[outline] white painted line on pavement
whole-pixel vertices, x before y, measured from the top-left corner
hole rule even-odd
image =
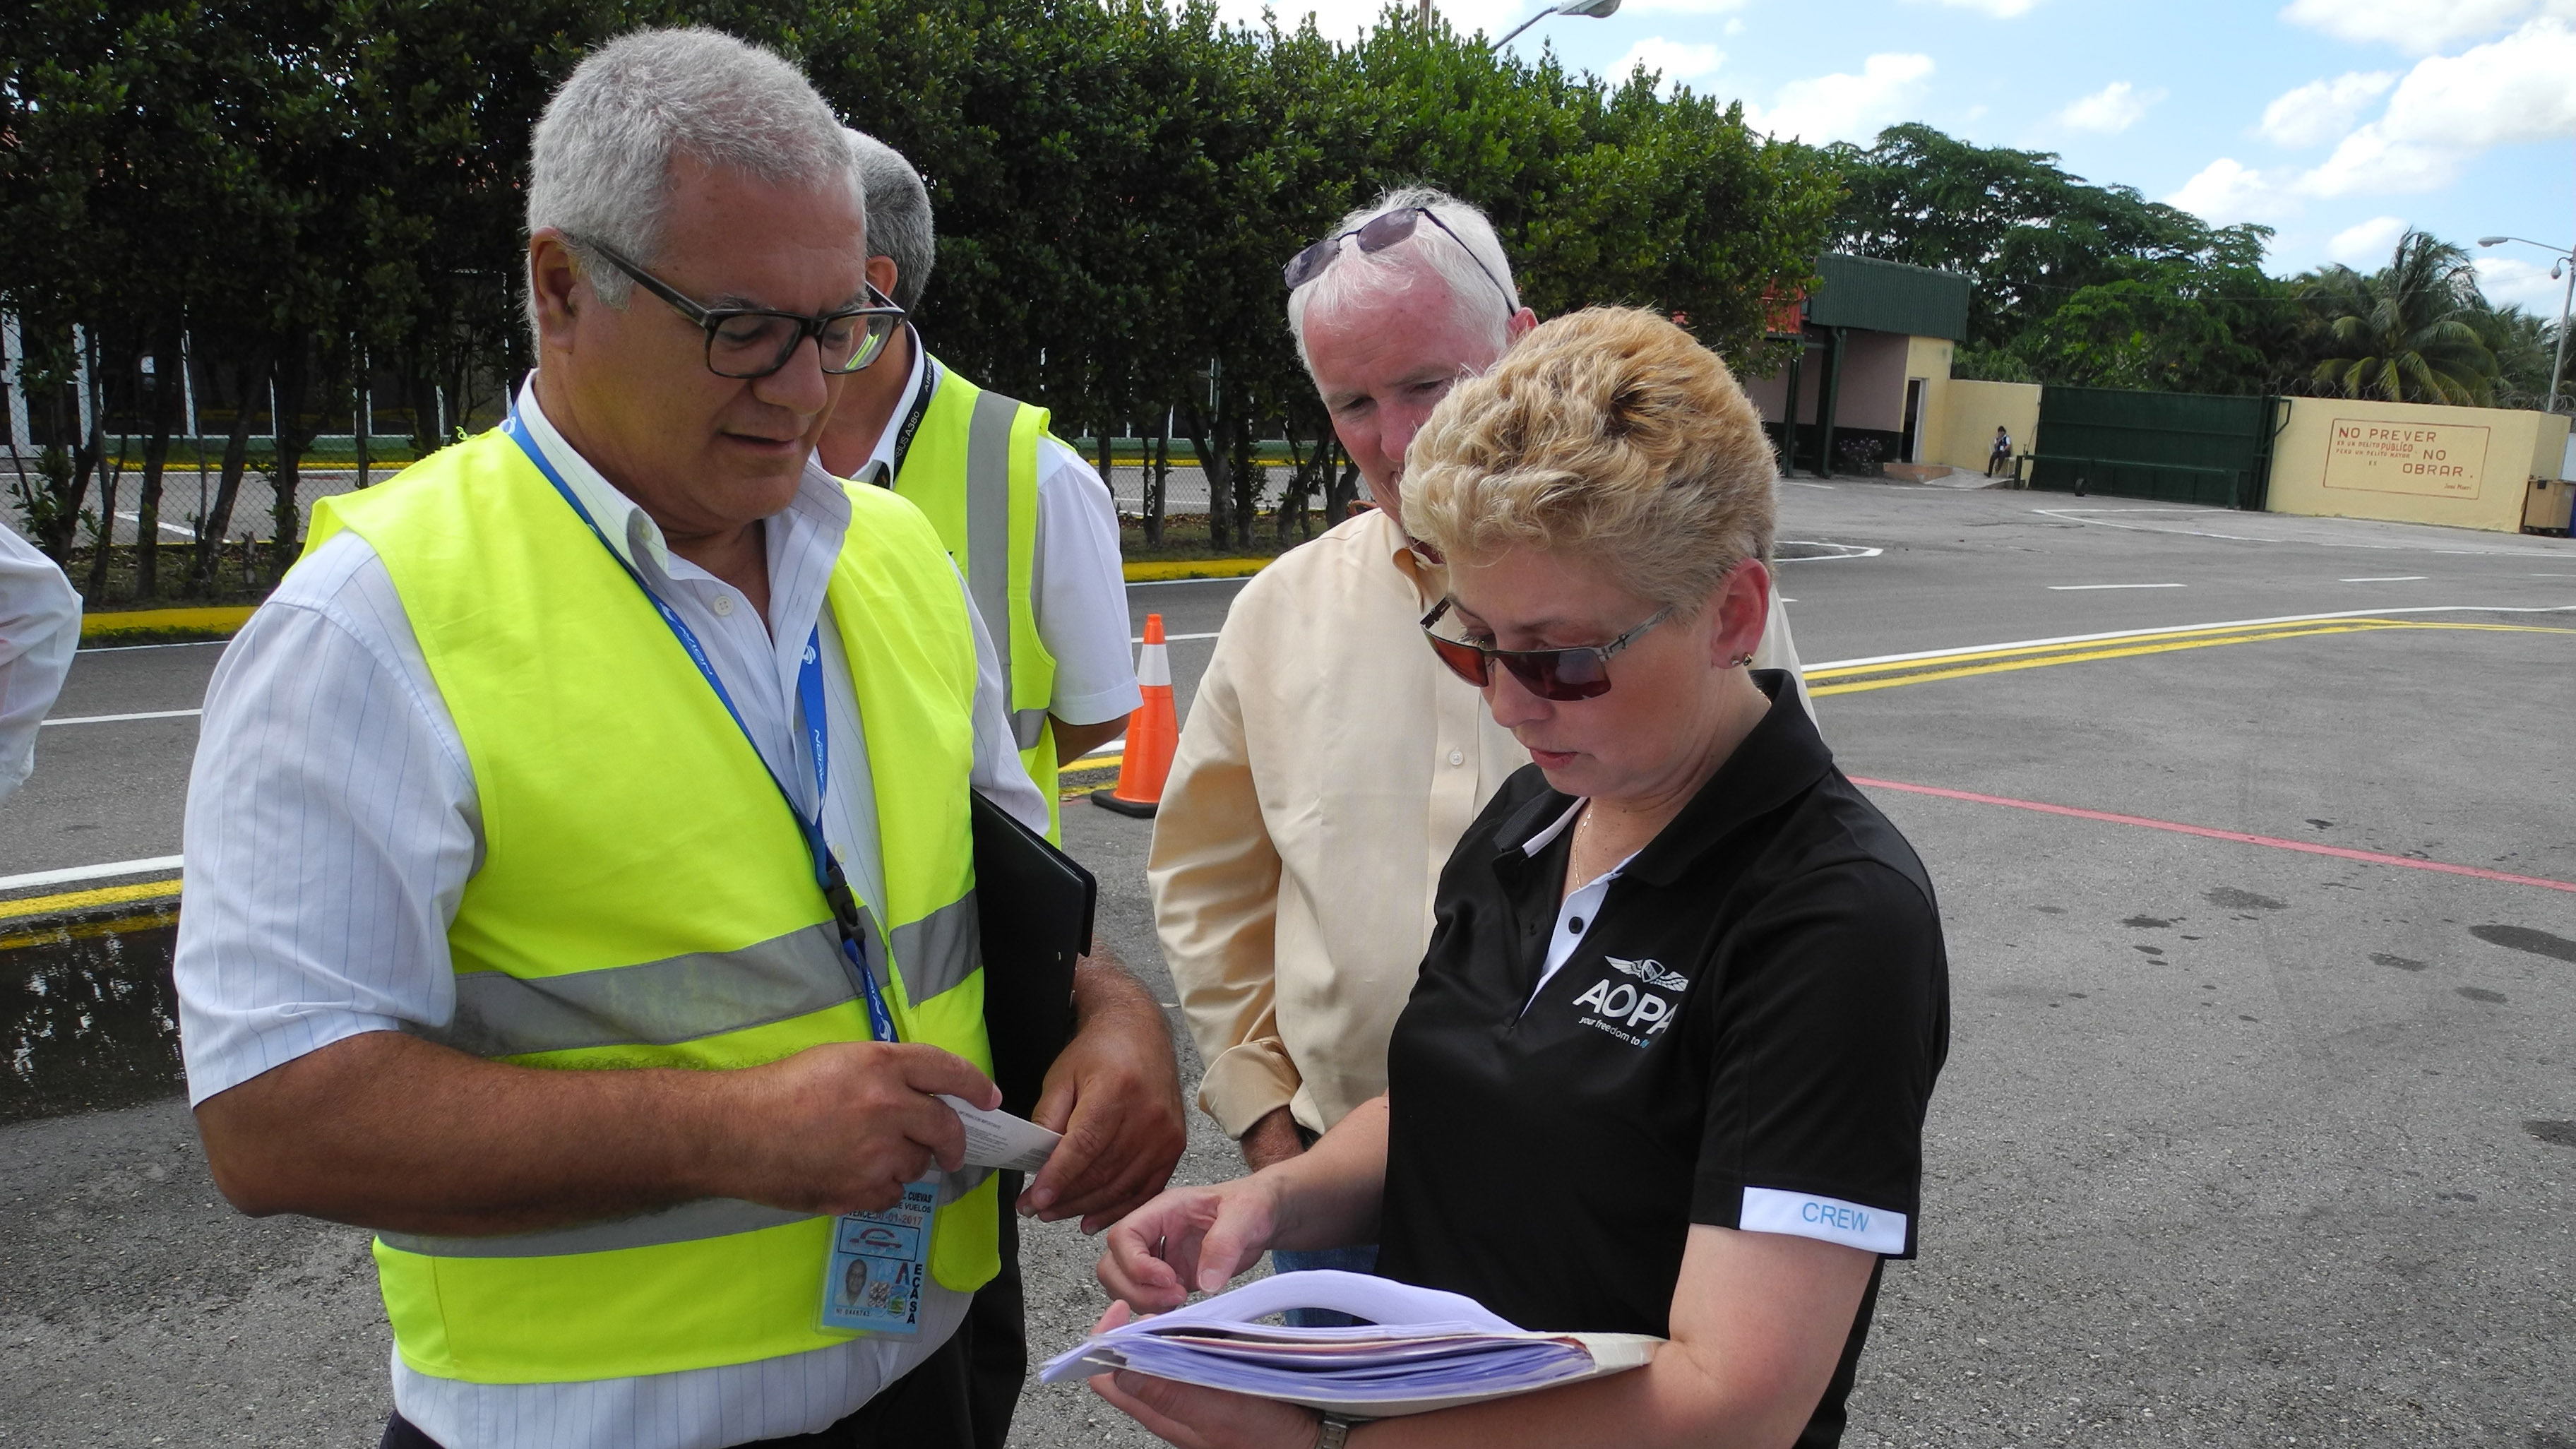
[[[220,647],[229,643],[226,639],[157,643],[84,646],[78,649],[78,653],[107,652],[137,650],[205,647]]]
[[[1834,485],[1783,478],[1776,481],[1791,486],[1797,486],[1834,491]]]
[[[2282,545],[2302,544],[2321,547],[2366,549],[2380,551],[2405,551],[2421,547],[2413,543],[2379,543],[2348,540],[2290,538],[2278,536],[2250,535],[2180,527],[2155,527],[2081,515],[2109,514],[2126,515],[2169,514],[2224,516],[2241,515],[2239,510],[2182,508],[2088,508],[2036,507],[2029,511],[2071,522],[2124,529]],[[2487,557],[2530,557],[2534,551],[2527,549],[2437,550],[2432,553]]]
[[[2375,576],[2369,577],[2342,578],[2338,582],[2351,583],[2397,582],[2412,581],[2426,581],[2430,576]]]
[[[2352,618],[2372,618],[2426,613],[2576,614],[2576,604],[2556,606],[2406,606],[2397,608],[2363,609],[2232,620],[2144,629],[2128,629],[2063,636],[1973,644],[1887,655],[1827,661],[1802,661],[1801,671],[1848,668],[1948,657],[1971,651],[1994,651],[2133,639],[2282,624]]]
[[[1209,632],[1207,633],[1167,634],[1164,642],[1172,643],[1211,640],[1219,637],[1217,633]],[[1141,635],[1130,639],[1131,645],[1140,645],[1145,642]]]
[[[0,877],[0,891],[27,888],[181,869],[183,856],[171,856],[125,861]]]
[[[130,713],[80,717],[51,718],[41,721],[41,727],[101,724],[201,716],[202,709],[178,710]]]
[[[1776,559],[1778,563],[1830,561],[1841,559],[1880,557],[1885,551],[1881,548],[1868,546],[1804,540],[1776,540],[1775,550],[1782,545],[1840,550],[1835,553],[1792,558]]]
[[[1156,587],[1189,584],[1242,585],[1256,575],[1245,575],[1238,577],[1216,578],[1189,578],[1129,581],[1124,584],[1125,588]]]
[[[2116,583],[2110,584],[2047,586],[2051,591],[2079,591],[2180,588],[2187,585],[2180,583]]]
[[[156,524],[158,531],[194,541],[197,535],[190,529],[165,522],[160,522]],[[115,515],[120,519],[135,523],[139,529],[140,523],[139,513],[120,511]]]

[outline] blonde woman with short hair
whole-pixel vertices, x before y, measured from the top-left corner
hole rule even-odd
[[[1428,647],[1483,691],[1488,708],[1533,754],[1463,837],[1440,880],[1436,932],[1390,1046],[1388,1093],[1351,1114],[1308,1152],[1229,1184],[1170,1190],[1114,1228],[1099,1270],[1116,1320],[1219,1288],[1266,1250],[1381,1242],[1380,1275],[1468,1295],[1530,1329],[1649,1332],[1672,1340],[1646,1369],[1505,1400],[1354,1426],[1310,1410],[1126,1373],[1093,1380],[1102,1395],[1172,1443],[1216,1449],[1561,1445],[1825,1446],[1836,1443],[1884,1261],[1915,1251],[1924,1110],[1947,1046],[1947,968],[1931,883],[1908,843],[1837,769],[1782,673],[1747,669],[1770,602],[1774,465],[1755,412],[1722,362],[1656,313],[1598,308],[1541,325],[1486,375],[1459,383],[1411,445],[1403,487],[1407,523],[1447,561],[1449,593],[1424,621]]]

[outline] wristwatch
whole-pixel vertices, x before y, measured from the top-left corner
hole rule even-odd
[[[1321,1415],[1318,1438],[1313,1449],[1344,1449],[1348,1434],[1355,1425],[1355,1421],[1327,1411]]]

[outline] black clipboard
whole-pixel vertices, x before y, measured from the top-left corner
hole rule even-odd
[[[976,887],[985,987],[985,1020],[1004,1110],[1026,1118],[1035,1107],[1047,1071],[1074,1031],[1073,983],[1076,960],[1090,949],[1097,895],[1097,880],[1086,868],[978,792],[970,792]]]

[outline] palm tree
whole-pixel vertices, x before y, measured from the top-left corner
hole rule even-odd
[[[2488,341],[2487,308],[2464,249],[2411,229],[2400,238],[2389,266],[2367,278],[2340,264],[2302,278],[2302,291],[2321,323],[2316,348],[2323,355],[2310,371],[2312,381],[2346,397],[2471,406],[2492,405],[2499,362]]]

